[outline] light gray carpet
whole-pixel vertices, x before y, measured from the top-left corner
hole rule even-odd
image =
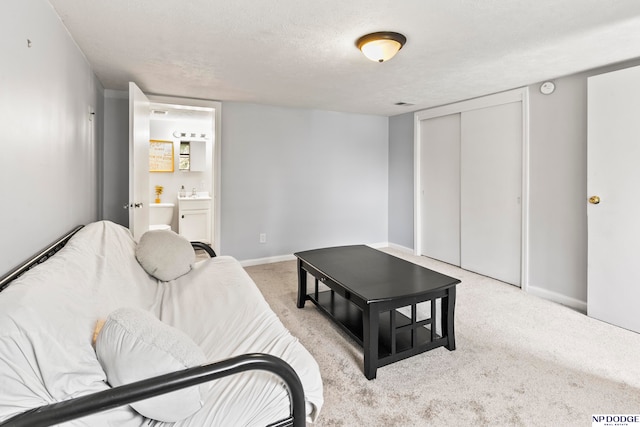
[[[458,287],[455,324],[457,349],[453,352],[439,348],[379,369],[375,380],[369,381],[363,376],[361,348],[308,301],[304,309],[296,309],[297,278],[296,263],[292,261],[248,267],[248,271],[286,327],[301,341],[317,360],[323,377],[325,404],[314,427],[341,426],[591,426],[591,414],[607,413],[622,414],[640,414],[640,335],[590,318],[571,309],[525,293],[518,288],[423,257],[416,257],[390,249],[384,251],[462,280]]]

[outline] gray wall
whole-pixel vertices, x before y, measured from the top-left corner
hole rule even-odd
[[[104,100],[104,145],[103,149],[104,163],[104,171],[103,192],[104,196],[102,218],[128,227],[129,220],[128,215],[128,210],[123,209],[123,205],[128,204],[129,182],[129,135],[128,122],[129,118],[128,105],[128,92],[106,90]]]
[[[224,102],[222,112],[222,129],[221,252],[242,260],[262,258],[290,254],[296,251],[331,245],[386,242],[388,235],[388,121],[386,117],[294,109],[230,102]],[[267,233],[267,243],[259,244],[259,233]]]
[[[2,205],[0,216],[2,231],[0,238],[0,276],[75,226],[96,220],[100,209],[102,124],[102,88],[85,59],[48,2],[40,0],[3,0],[0,4],[0,52],[3,59],[0,68],[0,122],[3,134],[3,154],[0,161],[0,198]],[[31,48],[26,40],[31,40]]]
[[[389,118],[389,232],[388,241],[405,248],[414,249],[414,113],[406,113]]]
[[[633,61],[554,79],[556,91],[547,97],[539,92],[539,84],[530,85],[530,191],[529,290],[533,293],[586,311],[587,283],[587,170],[587,78],[593,75],[637,65],[640,61]],[[390,117],[389,148],[389,243],[412,248],[413,244],[413,114]]]
[[[610,71],[638,65],[640,61],[633,61],[601,68],[570,76],[554,79],[557,88],[553,94],[546,96],[539,93],[539,84],[530,86],[530,288],[531,292],[586,310],[587,288],[587,99],[587,77]]]
[[[586,302],[587,244],[586,211],[586,152],[587,136],[586,109],[587,95],[585,74],[556,79],[556,91],[550,95],[542,95],[539,91],[539,85],[530,86],[530,267],[529,284],[531,292],[538,293],[548,291],[574,300],[578,303]]]
[[[252,260],[289,255],[296,251],[324,246],[359,243],[384,243],[388,241],[389,206],[388,201],[389,138],[388,117],[277,107],[224,101],[222,109],[222,127],[221,228],[220,235],[221,253],[242,260]],[[128,101],[122,98],[126,93],[105,91],[104,171],[104,218],[126,225],[128,221],[127,213],[122,207],[128,197]],[[260,233],[267,233],[267,243],[259,243]]]

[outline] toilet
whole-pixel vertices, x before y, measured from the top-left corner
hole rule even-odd
[[[151,203],[149,213],[149,230],[171,230],[171,226],[172,220],[174,213],[175,203]]]

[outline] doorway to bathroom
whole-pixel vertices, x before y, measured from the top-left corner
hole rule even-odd
[[[148,98],[143,108],[130,108],[130,197],[133,207],[130,211],[130,227],[134,235],[138,237],[152,225],[157,228],[160,224],[150,224],[150,214],[157,218],[163,217],[157,214],[158,209],[144,209],[145,203],[141,201],[147,199],[146,206],[155,207],[162,205],[163,214],[172,208],[173,214],[168,224],[173,231],[180,233],[181,219],[181,208],[192,208],[189,204],[180,201],[197,201],[198,210],[184,211],[186,220],[182,224],[183,232],[194,233],[194,224],[201,224],[202,238],[187,237],[191,240],[207,241],[219,254],[220,208],[219,204],[220,180],[220,128],[221,106],[220,102],[161,96],[145,95],[140,91],[136,96]],[[130,103],[134,95],[130,92]],[[137,203],[141,208],[135,209]]]

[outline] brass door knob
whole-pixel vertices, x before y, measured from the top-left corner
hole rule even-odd
[[[594,204],[598,204],[600,203],[600,199],[599,196],[593,196],[589,198],[589,203]]]

